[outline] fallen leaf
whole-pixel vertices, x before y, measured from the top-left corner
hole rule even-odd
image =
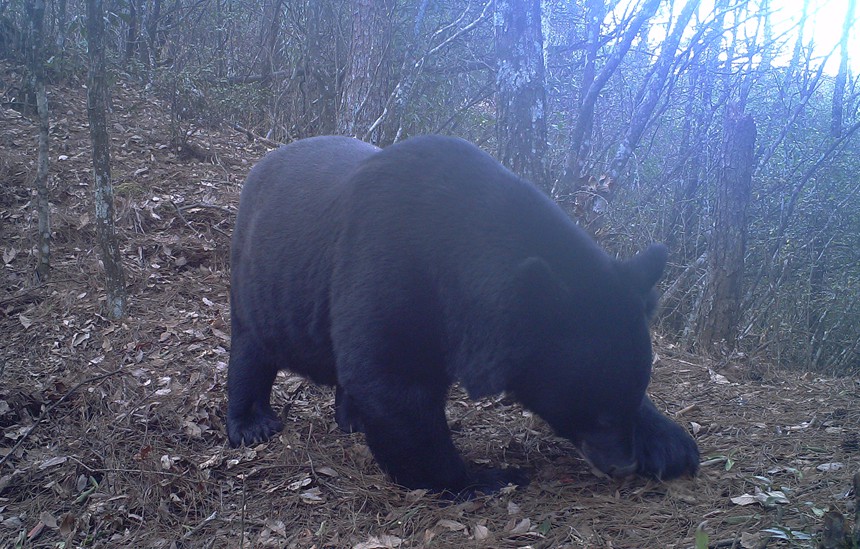
[[[193,421],[189,420],[184,420],[184,430],[186,434],[193,438],[202,438],[202,429],[198,424]]]
[[[400,546],[403,541],[401,538],[391,535],[382,535],[378,537],[372,536],[365,542],[360,543],[353,546],[353,549],[392,549]]]
[[[531,526],[530,519],[525,518],[520,521],[512,528],[508,531],[512,534],[523,534],[529,531]]]
[[[5,528],[12,530],[16,530],[21,528],[23,525],[23,523],[19,516],[14,516],[3,520],[0,524]]]
[[[833,462],[831,463],[825,463],[820,465],[816,467],[817,470],[823,472],[833,472],[841,470],[844,466],[844,464],[839,462]]]
[[[74,533],[76,524],[76,520],[72,513],[66,513],[61,517],[59,525],[59,530],[60,534],[64,537],[68,537]]]
[[[474,526],[474,536],[476,540],[485,540],[489,538],[490,534],[489,529],[485,526],[479,525]]]
[[[325,502],[325,498],[321,495],[321,490],[318,486],[302,493],[300,497],[303,502],[309,504],[320,504]]]
[[[292,491],[296,491],[311,484],[312,480],[309,476],[306,475],[301,478],[287,485],[287,488]]]
[[[198,465],[198,469],[206,469],[210,468],[219,464],[223,461],[223,457],[220,454],[216,454],[211,457],[205,461]]]
[[[42,470],[65,463],[69,458],[66,456],[58,456],[47,459],[39,465],[39,469]]]
[[[276,519],[267,519],[265,522],[265,527],[267,528],[272,532],[282,537],[286,538],[286,526],[284,522],[280,520]]]
[[[753,549],[761,546],[764,541],[770,537],[769,535],[760,532],[756,533],[751,533],[745,532],[741,533],[740,542],[742,548],[747,549]]]
[[[4,263],[8,265],[10,263],[14,260],[17,255],[17,251],[14,247],[9,249],[4,249],[3,255],[3,259]]]
[[[466,527],[464,524],[448,519],[442,519],[437,522],[437,526],[444,528],[450,531],[460,531],[466,529]]]
[[[730,384],[730,381],[724,376],[715,372],[714,370],[708,368],[708,371],[711,381],[717,384]]]
[[[755,494],[745,494],[736,497],[730,498],[733,503],[743,506],[758,503],[764,506],[772,506],[775,504],[787,504],[789,501],[785,494],[781,491],[776,490],[772,491],[764,491],[757,489]]]
[[[39,516],[41,522],[49,528],[53,529],[57,529],[58,525],[56,517],[47,511],[43,511]]]
[[[330,477],[334,478],[339,476],[337,472],[333,468],[326,466],[322,466],[324,467],[317,468],[316,471],[319,474]]]

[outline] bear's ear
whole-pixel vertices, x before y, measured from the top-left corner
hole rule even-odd
[[[620,264],[621,273],[632,289],[647,299],[651,296],[653,288],[662,275],[668,258],[668,250],[663,244],[652,244],[645,251],[641,252],[630,259]]]
[[[516,274],[516,294],[527,311],[552,311],[558,309],[561,304],[569,302],[570,291],[560,278],[553,271],[549,264],[539,257],[529,257],[521,262],[517,267]]]

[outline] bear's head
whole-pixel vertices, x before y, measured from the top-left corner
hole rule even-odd
[[[665,267],[668,252],[663,245],[653,245],[624,263],[604,257],[597,264],[565,265],[531,257],[520,265],[518,290],[525,312],[521,323],[523,338],[519,345],[530,352],[523,355],[525,363],[509,388],[525,406],[538,414],[560,435],[572,441],[593,467],[617,478],[637,471],[636,444],[637,419],[650,378],[652,358],[651,340],[648,323],[656,308],[655,286]]]

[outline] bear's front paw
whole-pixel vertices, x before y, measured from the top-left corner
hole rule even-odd
[[[683,476],[695,476],[699,466],[699,452],[695,442],[682,428],[678,427],[679,434],[659,440],[645,441],[641,444],[637,444],[638,464],[637,473],[642,476],[659,480],[669,480]]]
[[[686,430],[655,410],[638,421],[635,435],[636,457],[638,464],[636,473],[642,476],[659,480],[670,480],[684,475],[693,476],[697,473],[699,465],[699,452],[696,442]]]
[[[283,424],[272,411],[250,414],[245,417],[235,417],[228,415],[227,424],[227,432],[230,445],[235,448],[243,444],[250,445],[268,441],[277,433],[283,429]]]

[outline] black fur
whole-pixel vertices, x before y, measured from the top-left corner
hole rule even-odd
[[[602,471],[619,476],[633,473],[665,479],[696,472],[699,451],[689,434],[657,411],[645,395],[652,359],[647,319],[656,305],[653,288],[666,263],[666,248],[656,245],[626,262],[613,261],[546,196],[471,144],[451,137],[416,137],[382,150],[345,137],[319,137],[300,141],[270,153],[251,171],[242,194],[232,251],[232,345],[228,381],[228,437],[233,446],[267,440],[282,427],[268,402],[277,369],[289,369],[322,384],[337,385],[336,416],[341,429],[363,431],[376,460],[399,484],[461,493],[496,490],[508,482],[525,482],[518,470],[473,470],[465,466],[451,439],[443,408],[450,385],[458,380],[473,398],[508,391],[573,442]]]

